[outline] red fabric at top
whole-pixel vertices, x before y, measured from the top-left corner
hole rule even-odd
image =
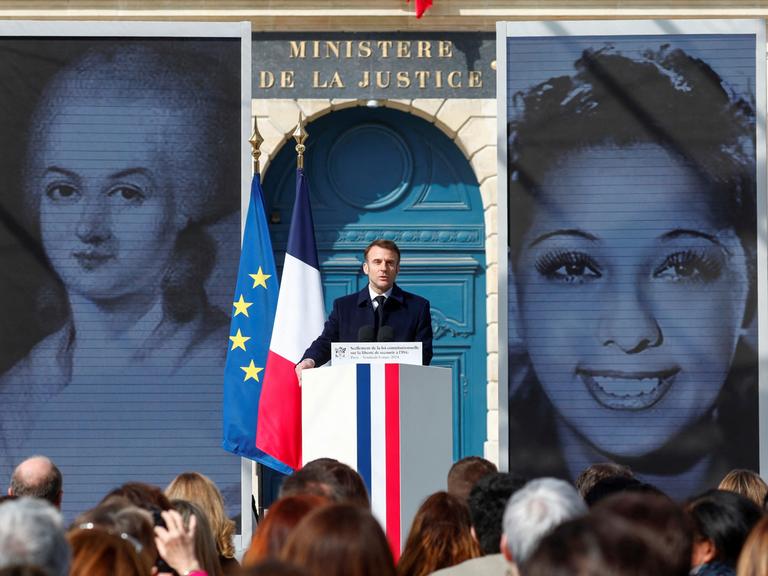
[[[423,14],[426,10],[432,6],[432,0],[415,0],[416,12],[416,17],[421,18]]]

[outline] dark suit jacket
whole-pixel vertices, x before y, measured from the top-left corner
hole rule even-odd
[[[305,352],[302,358],[312,358],[317,366],[324,364],[331,358],[331,342],[357,342],[360,327],[374,324],[374,312],[370,297],[368,286],[359,292],[339,298],[334,301],[333,308],[326,322],[322,333]],[[429,302],[424,298],[402,290],[395,284],[391,294],[384,304],[384,316],[383,325],[390,326],[393,331],[394,341],[411,342],[422,342],[423,364],[428,366],[432,357],[432,341],[433,335]]]

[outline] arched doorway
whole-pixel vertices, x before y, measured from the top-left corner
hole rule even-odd
[[[454,377],[454,458],[482,453],[486,434],[486,320],[485,243],[483,208],[477,181],[467,159],[446,135],[424,119],[393,109],[357,107],[333,112],[309,123],[306,160],[327,310],[335,298],[364,288],[366,279],[361,270],[363,248],[373,239],[380,237],[396,240],[404,255],[398,284],[431,300],[436,353],[431,364],[452,367]],[[274,248],[280,266],[286,243],[295,189],[295,152],[291,141],[276,154],[263,180]]]

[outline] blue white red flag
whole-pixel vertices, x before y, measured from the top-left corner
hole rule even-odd
[[[301,467],[301,390],[295,371],[295,366],[302,358],[304,352],[323,329],[325,315],[321,279],[310,204],[308,183],[303,169],[298,169],[297,174],[296,200],[293,211],[272,337],[269,349],[258,417],[259,421],[256,446],[288,468],[297,469]],[[281,472],[285,472],[283,468],[274,467]]]
[[[250,201],[246,218],[237,283],[234,298],[231,325],[225,369],[223,415],[223,448],[239,456],[249,458],[284,472],[290,471],[275,459],[256,448],[257,416],[259,409],[269,344],[279,292],[274,258],[266,218],[259,174],[253,177]]]

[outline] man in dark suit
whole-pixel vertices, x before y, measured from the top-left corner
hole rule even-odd
[[[304,353],[303,358],[296,366],[296,372],[300,379],[302,370],[325,364],[331,357],[331,342],[355,342],[361,340],[400,341],[406,342],[417,341],[422,343],[423,364],[428,366],[432,357],[432,333],[430,306],[427,300],[414,294],[404,291],[394,283],[400,268],[400,250],[394,242],[387,240],[375,240],[365,249],[363,269],[369,279],[369,285],[359,292],[336,299],[322,333]]]

